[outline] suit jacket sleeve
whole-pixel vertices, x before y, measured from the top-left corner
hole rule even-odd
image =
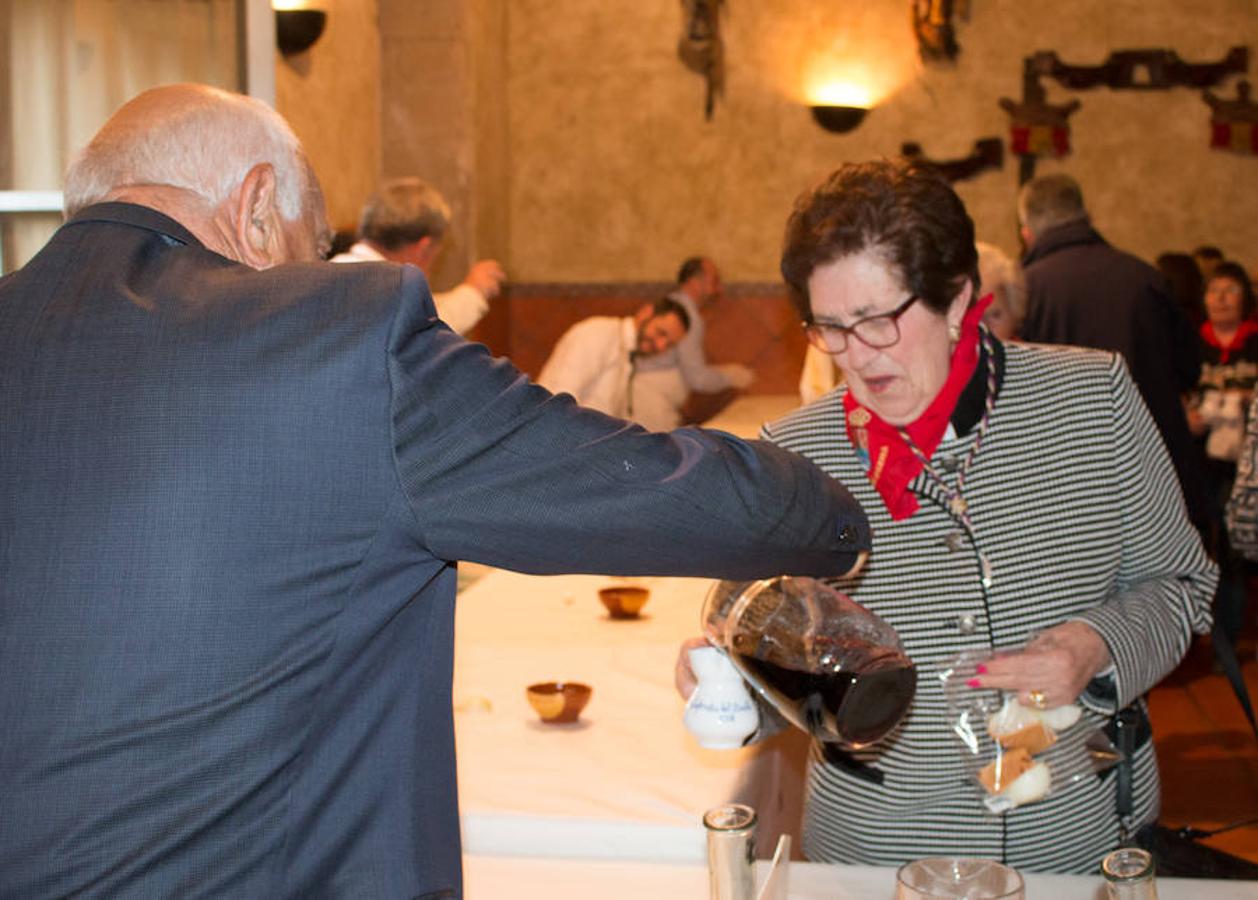
[[[425,545],[440,558],[471,560],[537,574],[558,571],[755,578],[778,573],[834,575],[847,571],[870,542],[864,513],[846,489],[801,457],[763,442],[745,442],[724,433],[685,429],[663,435],[581,407],[534,384],[505,360],[492,360],[484,347],[461,340],[436,319],[421,277],[401,269],[401,294],[388,350],[395,460],[399,479]]]
[[[1082,702],[1109,713],[1144,694],[1176,665],[1187,648],[1192,633],[1208,633],[1211,621],[1211,601],[1217,580],[1217,568],[1206,556],[1198,534],[1188,520],[1170,458],[1121,356],[1115,355],[1112,371],[1114,385],[1112,419],[1097,426],[1111,429],[1115,454],[1110,462],[1119,474],[1120,502],[1123,512],[1123,550],[1116,590],[1106,602],[1076,617],[1097,629],[1109,648],[1114,664],[1116,697],[1101,699],[1085,694]]]

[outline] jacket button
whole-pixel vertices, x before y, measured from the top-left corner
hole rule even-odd
[[[972,634],[976,631],[977,625],[975,616],[968,614],[958,617],[957,627],[961,634],[967,635]]]
[[[952,552],[956,552],[960,550],[962,546],[962,537],[961,532],[955,530],[947,533],[942,540],[945,546]]]
[[[960,464],[955,456],[941,456],[938,461],[938,463],[945,472],[955,472]]]

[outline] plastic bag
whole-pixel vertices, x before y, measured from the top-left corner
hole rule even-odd
[[[955,658],[941,670],[950,722],[968,771],[986,809],[998,815],[1023,805],[1037,801],[1085,777],[1091,777],[1115,765],[1122,758],[1104,732],[1084,716],[1082,707],[1072,704],[1042,711],[1019,703],[1014,692],[968,687],[966,683],[977,676],[977,664],[990,658],[990,654],[967,652]]]

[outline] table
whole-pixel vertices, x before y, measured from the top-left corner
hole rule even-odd
[[[706,860],[706,837],[701,820],[705,809],[734,800],[752,804],[761,816],[760,843],[770,853],[780,830],[795,831],[803,782],[803,734],[787,733],[750,749],[705,751],[683,727],[684,704],[673,686],[674,663],[682,639],[698,634],[700,606],[711,582],[705,579],[657,578],[623,579],[585,575],[538,577],[491,569],[459,594],[456,618],[455,716],[464,848],[467,853],[699,862]],[[593,697],[576,725],[543,725],[526,701],[527,684],[554,680],[582,681],[593,686]],[[631,582],[647,586],[652,594],[639,620],[611,620],[597,597],[598,587]]]
[[[702,427],[722,430],[746,438],[758,438],[760,427],[765,423],[776,419],[802,405],[798,394],[764,394],[762,395],[741,395],[715,416],[704,422]]]
[[[486,856],[464,856],[465,892],[466,900],[494,900],[505,896],[518,900],[590,900],[623,900],[705,898],[708,890],[707,868],[702,864],[603,862],[587,860],[527,859]],[[891,900],[894,894],[895,870],[891,868],[791,862],[789,872],[789,900]],[[1254,900],[1258,895],[1258,883],[1159,878],[1158,882],[1159,900]],[[1105,890],[1100,876],[1071,876],[1024,873],[1028,900],[1105,900]],[[758,863],[759,879],[765,878],[766,863]]]
[[[587,575],[542,577],[462,566],[457,610],[454,701],[464,848],[473,853],[701,862],[706,859],[706,838],[701,821],[705,809],[736,800],[756,807],[760,820],[758,831],[762,852],[771,853],[779,833],[798,829],[807,739],[789,731],[753,748],[730,751],[705,750],[684,730],[683,704],[673,685],[674,663],[682,640],[699,634],[699,610],[712,582],[705,579],[655,578],[623,579]],[[568,726],[542,725],[524,698],[527,684],[556,680],[582,681],[593,686],[593,696],[579,723]],[[794,395],[752,395],[740,397],[707,425],[751,438],[763,423],[798,405]],[[612,621],[596,595],[600,586],[640,583],[652,591],[640,620]]]

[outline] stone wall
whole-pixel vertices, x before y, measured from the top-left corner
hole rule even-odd
[[[376,187],[381,169],[381,45],[376,0],[327,0],[316,5],[328,12],[325,32],[311,50],[286,58],[276,53],[276,107],[290,122],[303,143],[323,187],[332,227],[354,227],[364,200]]]
[[[1015,0],[971,0],[969,21],[956,20],[961,55],[954,64],[922,64],[909,28],[909,0],[817,4],[811,0],[725,0],[723,20],[727,67],[725,91],[710,122],[703,117],[704,85],[675,55],[683,14],[676,0],[425,0],[329,0],[329,30],[303,61],[279,63],[278,102],[309,146],[336,222],[350,222],[380,175],[421,174],[450,199],[457,220],[435,285],[445,288],[477,257],[499,257],[517,282],[653,281],[671,276],[681,257],[696,251],[714,255],[729,281],[774,281],[781,228],[793,197],[840,162],[896,154],[904,141],[916,141],[936,159],[964,156],[979,137],[1008,138],[1009,119],[996,101],[1019,96],[1023,57],[1050,48],[1071,64],[1097,64],[1116,49],[1167,47],[1188,61],[1215,61],[1232,45],[1250,45],[1258,72],[1258,6],[1250,0],[1062,0],[1044,5]],[[1039,172],[1068,171],[1081,181],[1098,226],[1114,242],[1145,257],[1210,241],[1249,265],[1258,264],[1258,190],[1258,159],[1208,149],[1209,110],[1195,90],[1072,92],[1046,80],[1051,102],[1083,101],[1073,120],[1073,154],[1040,164]],[[979,237],[1016,254],[1016,160],[957,186],[977,222]],[[866,88],[875,105],[863,124],[847,135],[825,133],[809,117],[809,94],[835,78]],[[1235,95],[1235,78],[1222,91]]]

